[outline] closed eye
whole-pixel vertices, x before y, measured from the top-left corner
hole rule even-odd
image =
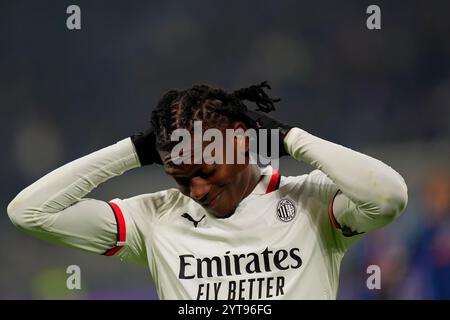
[[[200,177],[203,179],[207,179],[213,176],[214,175],[216,170],[212,170],[208,172],[202,172],[199,174],[199,178]]]
[[[207,179],[211,177],[215,174],[217,170],[216,171],[216,166],[208,166],[198,173],[198,176],[202,178],[203,179]]]

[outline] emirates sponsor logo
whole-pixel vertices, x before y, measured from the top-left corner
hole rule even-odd
[[[286,274],[281,272],[293,269],[299,269],[303,264],[299,248],[284,249],[272,250],[267,248],[261,252],[238,253],[234,254],[227,250],[224,255],[208,257],[197,257],[191,254],[184,254],[179,256],[179,272],[178,279],[186,281],[195,281],[198,286],[196,297],[197,300],[225,299],[226,300],[259,299],[267,299],[285,295]]]

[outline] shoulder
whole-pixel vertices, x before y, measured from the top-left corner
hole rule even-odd
[[[335,193],[338,188],[331,179],[329,179],[327,175],[320,170],[317,169],[312,171],[308,174],[297,176],[290,176],[284,177],[283,175],[280,185],[280,191],[284,191],[290,193],[290,194],[295,193],[299,196],[306,197],[311,197],[320,198],[321,200],[328,201],[331,195]]]
[[[320,170],[317,169],[312,171],[308,174],[305,174],[297,176],[282,176],[281,182],[280,184],[280,188],[292,188],[297,187],[310,188],[312,189],[322,184],[333,184],[333,182]]]
[[[182,194],[179,190],[173,188],[153,193],[143,194],[124,199],[113,199],[112,201],[132,214],[136,216],[137,215],[151,219],[155,219],[171,212],[176,208],[189,204],[190,199]]]
[[[325,173],[320,170],[317,169],[310,172],[305,180],[306,185],[308,186],[311,191],[315,192],[319,192],[326,191],[326,189],[335,187],[334,183]]]

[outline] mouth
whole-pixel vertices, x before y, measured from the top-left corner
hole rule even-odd
[[[223,192],[223,190],[211,198],[201,204],[205,208],[212,208],[216,206],[218,201],[220,198]]]

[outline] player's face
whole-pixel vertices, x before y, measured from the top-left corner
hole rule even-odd
[[[194,200],[215,216],[219,218],[224,218],[233,214],[238,204],[246,195],[247,186],[249,180],[247,176],[248,174],[245,165],[237,165],[219,164],[215,165],[203,164],[201,165],[188,165],[166,168],[166,172],[174,178],[180,191]]]
[[[166,153],[159,152],[165,166],[165,172],[174,178],[180,191],[184,194],[190,197],[204,207],[210,213],[219,218],[224,218],[232,215],[241,200],[247,196],[254,188],[259,178],[259,171],[254,165],[248,164],[248,159],[242,164],[208,164],[204,163],[200,164],[189,164],[173,165],[168,158]],[[226,160],[226,141],[221,152],[221,157]],[[238,152],[236,145],[237,140],[233,139],[234,155]]]

